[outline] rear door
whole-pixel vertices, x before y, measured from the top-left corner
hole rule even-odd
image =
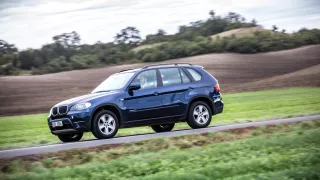
[[[159,118],[163,115],[157,110],[162,106],[161,96],[159,96],[157,87],[158,87],[157,71],[154,69],[148,70],[142,72],[137,76],[135,78],[132,82],[137,82],[141,84],[141,89],[133,91],[132,95],[128,92],[127,96],[124,100],[124,105],[126,109],[126,116],[128,122],[141,121],[146,121]]]
[[[176,67],[171,67],[169,68],[159,68],[160,77],[162,86],[159,90],[161,93],[162,103],[163,107],[161,110],[161,114],[165,116],[180,116],[184,114],[185,110],[185,105],[182,101],[186,92],[189,90],[190,83],[191,81],[190,79],[180,68]]]

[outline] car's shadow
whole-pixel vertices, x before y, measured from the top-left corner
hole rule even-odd
[[[189,130],[193,130],[195,129],[186,128],[184,129],[179,129],[167,132],[163,132],[157,133],[153,132],[149,133],[140,133],[128,135],[125,135],[117,136],[109,139],[116,139],[128,137],[135,137],[133,136],[147,135],[156,134],[169,133],[182,131]],[[87,142],[101,140],[107,140],[105,139],[85,139],[87,140],[82,140],[79,142]],[[215,127],[219,127],[217,126],[208,126],[207,128]],[[201,128],[204,129],[206,128]]]

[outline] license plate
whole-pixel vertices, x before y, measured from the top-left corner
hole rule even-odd
[[[55,127],[59,127],[63,126],[63,125],[62,121],[55,121],[57,122],[52,122],[52,126]]]

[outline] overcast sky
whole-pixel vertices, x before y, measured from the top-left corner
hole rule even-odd
[[[314,28],[320,28],[320,0],[0,0],[0,38],[16,45],[19,49],[34,48],[39,48],[44,44],[51,43],[54,35],[60,34],[66,32],[77,31],[81,37],[81,42],[91,44],[98,41],[107,42],[112,41],[116,33],[128,26],[135,26],[140,30],[143,38],[147,34],[154,33],[160,28],[171,34],[177,32],[179,25],[183,25],[193,21],[204,20],[209,17],[208,12],[212,9],[219,15],[224,15],[230,11],[239,13],[249,20],[255,18],[260,24],[269,29],[275,24],[281,29],[285,29],[290,32],[299,30],[301,27]]]

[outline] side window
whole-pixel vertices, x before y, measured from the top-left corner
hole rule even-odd
[[[180,71],[183,84],[184,83],[189,83],[191,80],[189,78],[181,68]]]
[[[197,81],[201,80],[202,77],[201,76],[198,72],[190,68],[186,68],[187,70],[191,75],[195,81]]]
[[[181,80],[180,73],[178,68],[166,68],[164,69],[159,69],[161,76],[163,84],[163,86],[175,85],[176,84],[181,84]]]
[[[142,72],[132,81],[135,82],[140,83],[141,85],[141,89],[146,89],[153,88],[157,87],[157,81],[156,70],[150,70]]]

